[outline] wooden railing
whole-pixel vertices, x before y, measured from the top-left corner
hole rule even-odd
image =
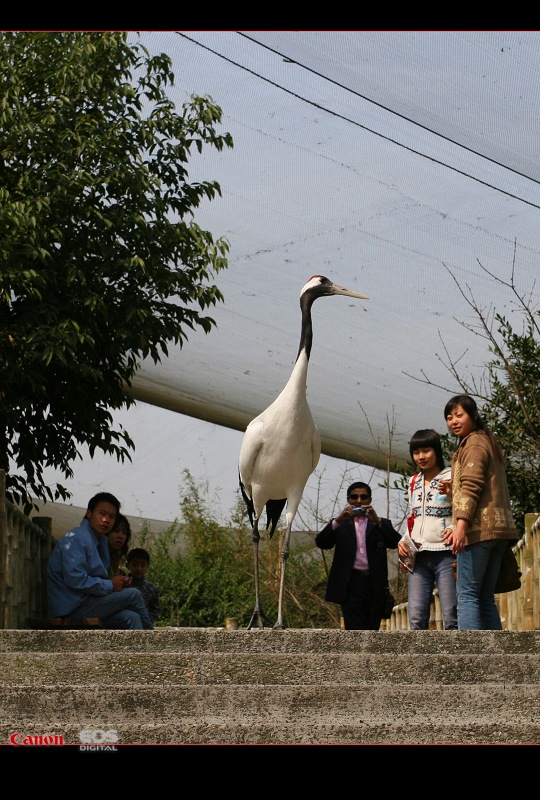
[[[47,614],[47,596],[46,573],[48,559],[53,546],[52,521],[49,517],[41,517],[31,520],[5,498],[5,472],[0,469],[0,629],[25,629],[31,627],[32,620],[46,618]]]
[[[540,629],[540,513],[525,514],[525,534],[513,548],[522,574],[521,586],[518,590],[496,596],[496,602],[500,613],[503,629],[517,631]],[[409,630],[408,606],[406,602],[394,607],[391,619],[383,622],[381,627],[386,630]],[[444,630],[438,594],[436,589],[433,594],[430,617],[430,630]]]

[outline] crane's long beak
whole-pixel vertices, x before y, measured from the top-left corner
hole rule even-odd
[[[369,299],[369,297],[333,283],[332,282],[331,294],[342,295],[356,298],[361,299]]]

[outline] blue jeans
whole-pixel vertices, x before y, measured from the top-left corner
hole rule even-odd
[[[425,630],[429,629],[430,608],[434,586],[437,584],[444,626],[448,630],[456,630],[458,626],[456,582],[453,576],[452,566],[455,556],[449,551],[422,551],[417,553],[413,572],[409,574],[408,583],[408,603],[409,625],[410,630]]]
[[[70,616],[91,617],[99,617],[105,628],[114,629],[140,630],[144,629],[153,630],[154,626],[150,618],[141,592],[136,588],[127,588],[102,596],[87,596],[74,610]]]
[[[508,540],[494,539],[476,543],[466,547],[457,556],[458,630],[501,630],[502,626],[500,616],[494,599],[495,587],[500,568],[502,557],[508,545]]]

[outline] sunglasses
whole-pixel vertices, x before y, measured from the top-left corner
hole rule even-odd
[[[366,494],[351,494],[350,493],[349,498],[353,500],[363,500],[361,501],[371,500],[370,495]]]

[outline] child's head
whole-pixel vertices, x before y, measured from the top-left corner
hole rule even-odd
[[[131,537],[131,529],[129,521],[124,515],[119,513],[117,515],[115,523],[108,535],[109,547],[112,554],[116,554],[121,557],[125,556],[128,551]]]
[[[440,436],[434,429],[422,429],[415,432],[409,443],[410,454],[414,464],[417,465],[415,454],[419,454],[424,453],[428,450],[433,450],[437,466],[441,471],[444,467],[444,460]]]
[[[134,548],[127,554],[127,566],[132,576],[137,579],[143,579],[148,569],[150,561],[150,555],[144,548]]]

